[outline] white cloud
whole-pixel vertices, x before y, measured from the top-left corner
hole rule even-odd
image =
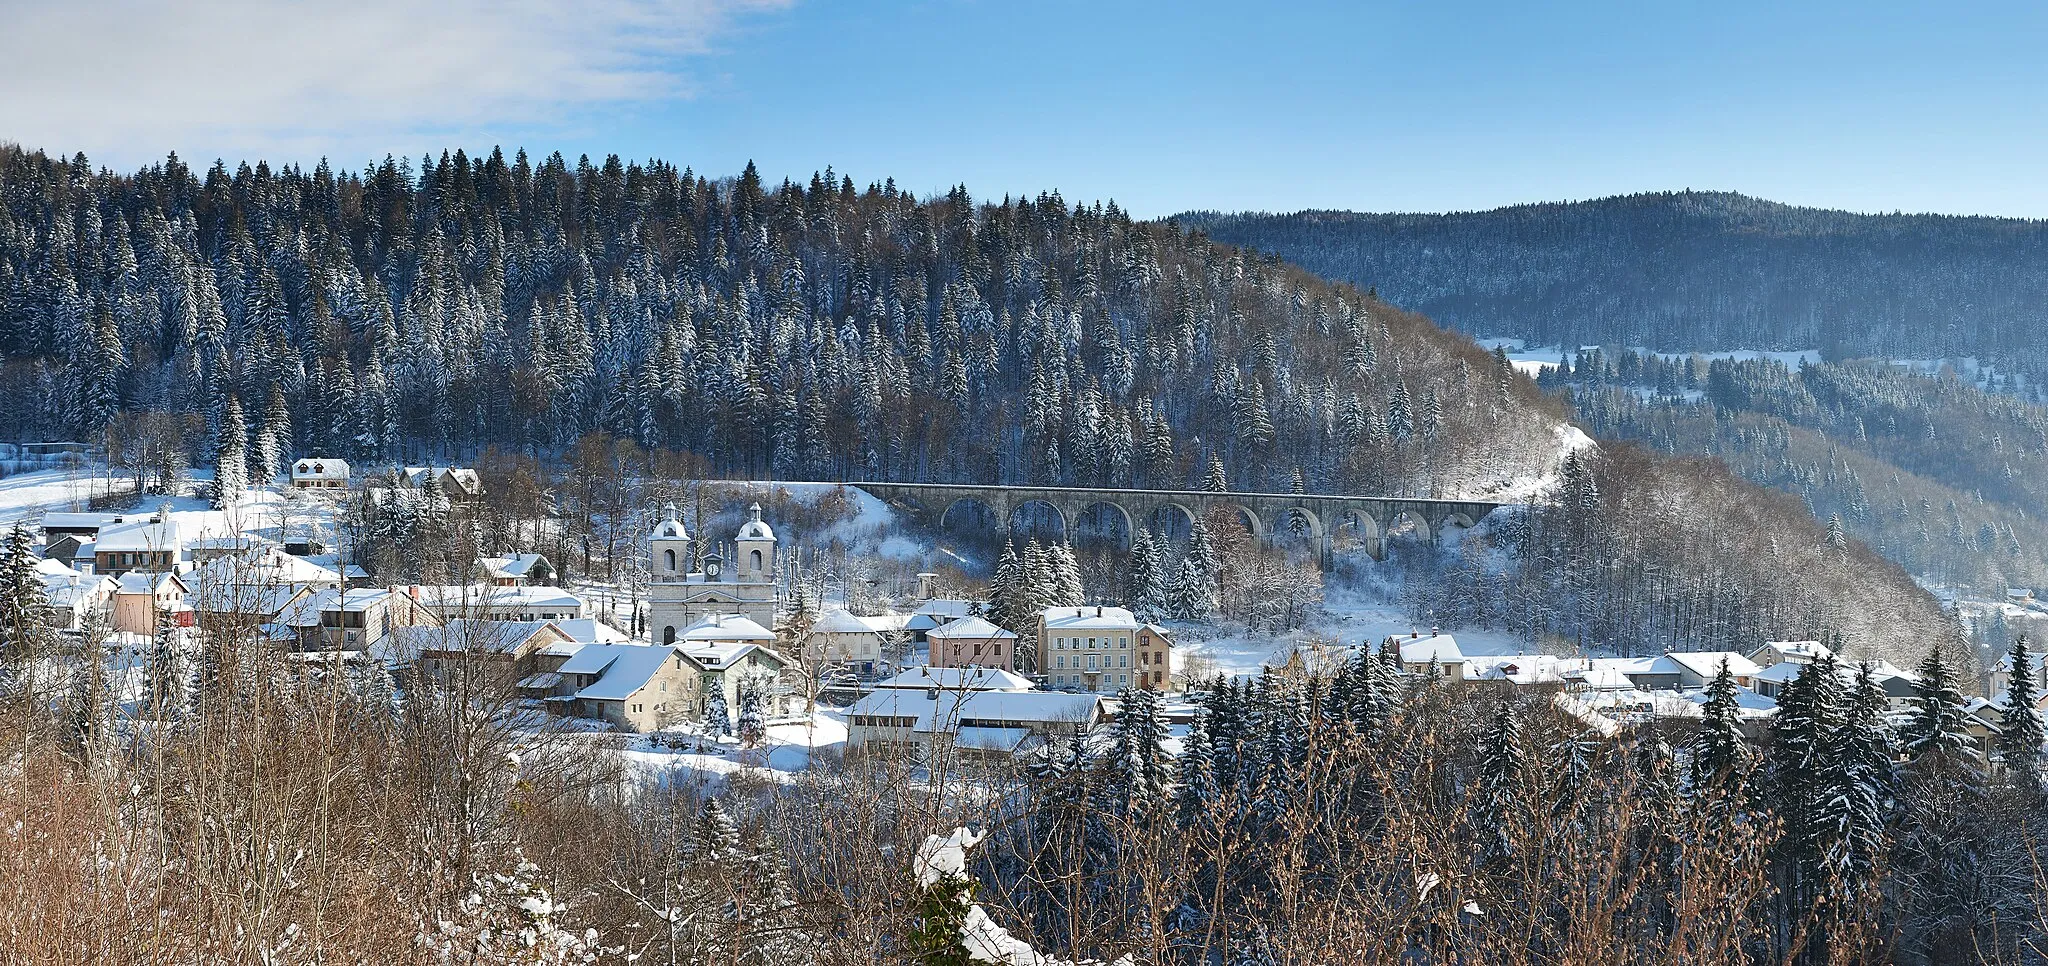
[[[573,4],[523,0],[325,0],[195,0],[175,4],[137,0],[0,0],[0,117],[0,139],[125,165],[179,150],[192,160],[245,155],[300,159],[327,153],[347,163],[426,144],[451,143],[493,131],[532,131],[572,122],[593,110],[690,96],[686,60],[706,52],[745,13],[785,6],[790,0],[606,0]]]

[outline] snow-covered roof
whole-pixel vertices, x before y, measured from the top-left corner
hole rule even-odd
[[[286,553],[276,546],[265,546],[249,551],[226,555],[210,560],[196,568],[189,583],[202,587],[208,584],[246,584],[332,585],[340,583],[341,575],[335,571],[301,557]]]
[[[923,602],[915,609],[914,614],[950,618],[964,616],[974,611],[979,604],[973,600],[934,598]]]
[[[442,610],[525,608],[582,612],[584,605],[582,598],[568,590],[544,586],[510,586],[455,584],[451,585],[420,585],[410,588],[423,606]]]
[[[1482,680],[1498,680],[1520,685],[1563,682],[1565,669],[1564,662],[1555,656],[1539,654],[1466,657],[1467,677]]]
[[[183,595],[188,591],[184,584],[175,574],[134,571],[121,575],[118,579],[118,593],[148,595],[173,592]]]
[[[1435,634],[1423,637],[1398,638],[1394,641],[1402,664],[1428,664],[1433,662],[1441,665],[1464,664],[1467,659],[1451,634]]]
[[[1102,605],[1048,607],[1041,615],[1048,633],[1090,630],[1136,630],[1140,625],[1131,611],[1124,608]]]
[[[586,644],[620,643],[629,640],[628,634],[593,618],[576,618],[551,621],[556,628],[569,637],[571,641]]]
[[[874,685],[878,689],[1025,691],[1034,689],[1032,683],[1024,677],[1002,669],[976,666],[953,667],[916,666],[907,669]]]
[[[201,582],[187,597],[187,602],[197,610],[222,613],[279,615],[301,595],[309,593],[306,587],[286,584],[226,584]]]
[[[84,575],[68,570],[63,574],[43,574],[45,594],[51,604],[58,607],[73,608],[90,601],[102,601],[112,590],[113,579],[100,575]]]
[[[1832,654],[1831,650],[1817,641],[1771,641],[1765,643],[1758,649],[1758,653],[1767,653],[1773,656],[1774,661],[1788,661],[1811,662]]]
[[[708,615],[678,632],[678,642],[726,642],[775,641],[775,634],[744,615],[727,614],[723,615]]]
[[[61,530],[94,530],[120,520],[120,514],[97,512],[45,512],[41,519],[41,526],[47,532],[54,529]]]
[[[842,608],[834,608],[825,612],[812,627],[813,633],[834,634],[863,634],[874,633],[875,628],[865,620]]]
[[[757,655],[779,668],[785,666],[790,662],[777,652],[760,644],[751,642],[718,641],[714,642],[692,642],[677,645],[682,652],[707,670],[720,670],[737,665]]]
[[[656,539],[688,539],[688,533],[673,502],[669,502],[663,507],[661,520],[656,524],[653,535]]]
[[[553,627],[551,622],[453,619],[438,627],[402,627],[391,629],[395,647],[404,652],[416,654],[425,651],[456,651],[507,654],[515,652],[522,645]]]
[[[446,475],[467,493],[480,492],[480,478],[474,468],[456,467],[410,466],[402,468],[403,479],[410,486],[422,486],[429,475],[437,478]]]
[[[857,701],[847,712],[852,716],[873,715],[914,718],[913,731],[926,733],[957,730],[966,721],[969,727],[1009,727],[1091,721],[1098,712],[1102,698],[1093,694],[1035,691],[1001,691],[919,690],[894,688],[874,691]]]
[[[759,503],[755,502],[749,508],[750,519],[742,526],[736,535],[735,540],[765,540],[772,541],[776,539],[774,532],[762,519],[762,509]]]
[[[1012,639],[1017,636],[1014,632],[1004,629],[981,617],[970,615],[954,620],[930,631],[928,636],[933,638],[983,640],[990,639]]]
[[[309,480],[348,480],[350,471],[350,467],[344,460],[326,457],[312,457],[296,461],[292,466],[291,473],[292,479]]]
[[[673,647],[627,644],[586,645],[557,670],[562,674],[597,674],[599,679],[577,692],[577,697],[595,700],[624,700],[645,686],[654,674],[672,657],[678,657],[678,652]]]
[[[1743,716],[1757,716],[1775,712],[1778,703],[1774,700],[1761,695],[1747,688],[1736,686],[1734,695],[1738,712]],[[1683,699],[1703,706],[1711,697],[1705,688],[1683,693]]]
[[[502,556],[490,557],[480,559],[479,564],[486,572],[495,577],[510,578],[523,578],[529,575],[535,566],[545,560],[542,554],[521,552]]]
[[[1672,662],[1698,676],[1708,678],[1716,676],[1725,660],[1732,676],[1740,677],[1753,675],[1763,670],[1746,656],[1730,651],[1709,651],[1705,652],[1672,652],[1665,655]]]
[[[179,526],[173,521],[153,522],[142,521],[101,526],[95,543],[97,552],[137,552],[176,551],[180,546]]]

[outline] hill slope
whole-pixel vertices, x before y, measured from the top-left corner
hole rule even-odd
[[[1378,214],[1326,211],[1279,214],[1196,212],[1177,220],[1216,239],[1270,251],[1330,278],[1376,287],[1385,299],[1475,334],[1517,337],[1539,345],[1631,345],[1670,350],[1823,348],[1832,354],[1920,358],[1978,356],[2033,377],[2048,371],[2048,311],[2048,221],[1932,215],[1871,215],[1787,206],[1735,194],[1687,191],[1444,214]]]

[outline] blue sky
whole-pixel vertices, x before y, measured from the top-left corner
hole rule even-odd
[[[0,137],[131,167],[176,147],[184,156],[309,161],[325,154],[350,167],[390,153],[522,144],[531,150],[667,158],[711,174],[733,173],[752,158],[770,178],[803,177],[829,163],[863,183],[889,176],[921,193],[963,182],[980,197],[1058,188],[1069,200],[1111,198],[1148,217],[1191,208],[1447,210],[1677,188],[1731,189],[1783,201],[1841,208],[2048,216],[2048,181],[2038,174],[2048,134],[2048,5],[1833,3],[1182,3],[785,0],[601,0],[574,9],[461,0],[425,13],[397,0],[322,6],[199,0],[168,14],[132,0],[55,5],[5,0],[21,25],[0,47],[16,69],[0,83]]]

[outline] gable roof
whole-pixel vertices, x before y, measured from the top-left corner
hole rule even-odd
[[[979,640],[988,639],[1013,639],[1017,637],[1015,633],[1000,627],[981,617],[971,615],[956,619],[929,632],[928,637],[946,639],[954,638]]]
[[[720,671],[737,665],[755,656],[775,665],[779,669],[788,665],[788,660],[774,650],[753,642],[699,642],[680,643],[676,646],[681,652],[707,670]]]
[[[912,731],[926,733],[957,730],[965,720],[1035,723],[1088,722],[1098,714],[1103,699],[1097,694],[1033,691],[940,691],[935,695],[928,691],[908,689],[883,689],[867,694],[848,709],[849,716],[913,717]]]
[[[1451,634],[1436,634],[1429,636],[1396,639],[1395,645],[1402,664],[1427,664],[1432,662],[1442,665],[1463,664],[1468,660]]]
[[[409,652],[439,651],[511,654],[539,635],[561,633],[548,621],[520,621],[453,619],[438,627],[399,627],[391,630],[396,646]]]
[[[1670,652],[1664,656],[1685,670],[1704,678],[1711,678],[1717,675],[1724,659],[1733,677],[1753,676],[1763,670],[1746,656],[1730,651],[1706,651],[1702,652]]]
[[[876,629],[861,617],[852,614],[843,608],[834,608],[824,613],[812,628],[812,633],[839,634],[859,634],[874,633]]]
[[[1048,632],[1087,630],[1136,630],[1140,625],[1131,611],[1124,608],[1102,605],[1047,607],[1041,615]]]
[[[680,630],[677,637],[678,642],[719,642],[772,641],[776,639],[775,634],[751,619],[737,614],[708,615]]]
[[[295,479],[347,479],[351,469],[344,460],[325,457],[308,457],[294,462],[291,468],[291,476]]]
[[[175,522],[150,522],[145,521],[101,526],[95,542],[96,552],[150,552],[163,551],[176,552],[180,546],[179,528]]]
[[[594,700],[625,700],[645,686],[671,657],[681,658],[673,647],[629,644],[603,644],[585,646],[564,662],[557,672],[563,674],[597,674],[597,680],[577,692],[577,697]]]
[[[478,565],[494,577],[521,578],[528,576],[536,566],[545,561],[545,557],[537,553],[514,553],[509,555],[481,558]]]
[[[876,689],[953,690],[983,690],[1024,691],[1033,689],[1032,683],[1024,677],[1003,669],[975,666],[958,667],[932,666],[918,666],[909,668],[874,685]]]

